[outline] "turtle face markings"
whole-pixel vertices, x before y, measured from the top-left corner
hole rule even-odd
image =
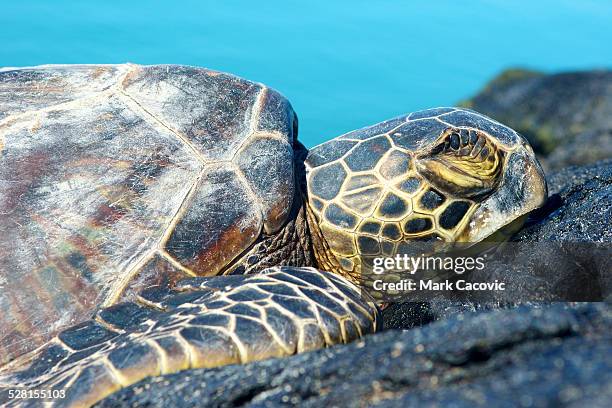
[[[344,209],[337,205],[332,203],[326,209],[324,214],[324,218],[329,221],[333,224],[344,229],[349,230],[354,229],[358,221],[357,217],[344,210]]]
[[[382,220],[398,220],[402,218],[411,211],[411,202],[400,197],[393,192],[388,192],[383,199],[377,209],[375,216]]]
[[[361,223],[359,230],[360,233],[368,234],[376,236],[380,231],[382,226],[381,223],[375,220],[369,220]]]
[[[402,236],[402,232],[397,223],[386,223],[382,231],[382,236],[386,238],[387,239],[394,241],[398,240],[403,237]]]
[[[409,177],[400,181],[395,187],[405,193],[411,195],[415,193],[420,190],[421,179],[416,177]]]
[[[313,172],[309,180],[308,187],[310,194],[323,200],[330,200],[337,196],[347,175],[347,172],[340,163],[335,162],[327,166],[320,168]]]
[[[467,212],[471,207],[471,203],[466,201],[455,201],[447,207],[440,216],[439,222],[441,227],[447,230],[451,230],[457,226],[464,217]]]
[[[417,204],[419,209],[424,212],[434,211],[441,206],[446,199],[444,195],[435,189],[429,188],[424,191],[417,199]]]
[[[361,215],[365,215],[370,214],[373,208],[379,200],[383,191],[382,187],[375,185],[375,186],[346,194],[341,197],[341,203],[345,205],[348,209]]]
[[[391,145],[388,139],[384,136],[378,136],[360,143],[348,153],[344,159],[344,161],[352,172],[363,171],[369,171],[376,165],[383,155],[387,152]]]
[[[439,108],[412,114],[342,136],[337,140],[350,140],[356,144],[334,155],[333,143],[329,142],[311,150],[312,160],[306,159],[307,185],[315,181],[317,190],[325,191],[326,199],[318,195],[316,203],[309,197],[308,207],[317,223],[311,227],[321,232],[314,241],[315,253],[320,266],[358,279],[362,268],[369,268],[373,257],[393,254],[409,247],[410,242],[440,242],[449,244],[455,241],[478,242],[493,230],[541,204],[545,190],[545,182],[533,153],[516,132],[475,112],[456,108]],[[511,205],[507,181],[517,186],[516,167],[526,166],[535,187]],[[327,178],[321,171],[335,164],[344,170],[344,177],[338,177],[339,171]],[[327,161],[324,166],[318,166],[319,149],[328,157],[336,157],[336,161]],[[515,157],[515,169],[508,168],[510,157]],[[346,214],[352,215],[348,224]],[[522,158],[521,165],[516,157]]]
[[[403,151],[396,149],[392,149],[382,162],[378,170],[381,176],[386,180],[391,180],[400,177],[404,177],[410,169],[412,159],[410,155]]]
[[[375,174],[369,174],[362,174],[351,176],[348,180],[346,186],[346,191],[349,192],[354,190],[358,190],[369,187],[373,186],[378,185],[380,180],[378,178]]]
[[[434,221],[432,217],[427,216],[423,215],[416,215],[408,219],[403,225],[404,232],[407,234],[417,234],[421,233],[426,232],[432,229],[434,225]]]

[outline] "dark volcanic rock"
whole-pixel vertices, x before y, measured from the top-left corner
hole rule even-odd
[[[492,81],[478,95],[460,104],[483,113],[511,126],[528,138],[547,169],[557,169],[573,164],[584,164],[612,157],[612,71],[598,71],[565,73],[548,75],[537,72],[515,69],[504,72]]]
[[[540,215],[543,219],[528,226],[514,237],[514,241],[530,242],[547,241],[592,242],[612,243],[612,160],[606,160],[589,166],[568,168],[552,174],[547,177],[549,192],[549,202]]]
[[[612,398],[612,337],[610,333],[612,314],[608,304],[585,304],[569,305],[557,304],[540,308],[520,307],[516,309],[461,315],[408,331],[388,331],[345,346],[340,346],[283,359],[275,359],[239,366],[197,370],[148,379],[117,393],[101,402],[98,407],[132,406],[276,406],[280,405],[321,406],[421,406],[430,404],[461,406],[608,406]]]
[[[558,145],[550,154],[542,159],[543,166],[548,169],[560,169],[568,166],[592,163],[605,159],[612,158],[612,128],[600,129],[589,130],[578,134],[571,140],[566,143]]]

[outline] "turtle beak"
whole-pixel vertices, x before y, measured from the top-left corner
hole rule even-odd
[[[526,219],[525,215],[543,205],[547,198],[547,186],[544,173],[531,148],[527,143],[524,143],[508,155],[502,182],[496,192],[487,198],[474,213],[467,228],[459,240],[465,242],[479,242],[492,235],[497,231],[511,224],[515,231],[517,227],[516,222]]]

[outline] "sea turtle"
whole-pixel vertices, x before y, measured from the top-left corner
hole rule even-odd
[[[216,71],[184,66],[121,65],[49,66],[0,70],[0,380],[0,402],[18,403],[13,389],[52,390],[59,405],[86,406],[145,377],[196,367],[208,367],[283,356],[355,339],[382,327],[380,313],[373,300],[356,287],[374,256],[391,255],[410,243],[425,240],[478,242],[544,203],[546,186],[541,168],[527,142],[514,131],[478,113],[461,108],[439,108],[415,112],[343,135],[308,151],[297,141],[297,119],[287,99],[268,87]]]

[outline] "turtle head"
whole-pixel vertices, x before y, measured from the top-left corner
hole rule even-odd
[[[472,111],[456,108],[439,108],[418,112],[346,134],[312,149],[306,160],[307,186],[307,205],[315,252],[320,267],[359,279],[364,266],[372,263],[374,258],[389,257],[409,251],[418,241],[439,242],[445,245],[457,242],[478,242],[491,237],[499,230],[516,226],[531,211],[544,203],[548,192],[543,172],[528,142],[512,129]]]

